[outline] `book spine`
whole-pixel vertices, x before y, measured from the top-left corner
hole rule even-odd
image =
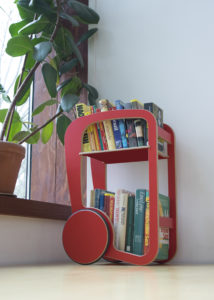
[[[115,195],[111,194],[110,196],[109,205],[109,217],[112,223],[114,222],[114,211],[115,199]]]
[[[122,144],[123,148],[128,148],[128,144],[126,136],[126,130],[125,123],[123,119],[119,119],[118,121],[119,123],[119,127],[121,135]],[[120,110],[125,108],[124,107],[120,102],[120,100],[116,100],[115,102],[116,108],[116,110]]]
[[[145,212],[146,194],[146,190],[144,189],[137,189],[136,191],[135,204],[134,224],[133,244],[133,253],[139,255],[143,255],[144,251],[144,233],[145,227],[144,229],[145,216]]]
[[[113,121],[112,119],[112,125],[114,136],[115,141],[116,149],[120,149],[123,148],[121,134],[119,126],[119,120],[114,119]]]
[[[94,209],[95,205],[95,191],[93,190],[91,190],[90,197],[90,207],[93,207]]]
[[[144,253],[146,254],[149,250],[149,217],[150,213],[149,210],[150,212],[149,205],[149,193],[150,192],[146,191],[146,201],[145,218],[145,230],[144,247]]]
[[[128,138],[128,143],[129,147],[136,147],[138,146],[137,141],[136,132],[135,128],[134,121],[133,119],[126,119],[126,123]]]
[[[99,209],[103,211],[104,211],[104,197],[105,199],[104,193],[101,193],[99,199]]]
[[[100,121],[99,125],[101,136],[104,150],[108,150],[108,146],[106,137],[105,132],[104,126],[102,121],[101,123]]]
[[[143,127],[143,123],[141,119],[137,120],[134,120],[135,129],[136,133],[137,141],[138,146],[143,146],[144,144],[144,136]]]
[[[119,243],[118,232],[119,217],[120,211],[120,201],[121,195],[123,191],[124,190],[117,190],[116,194],[115,195],[115,199],[114,216],[114,223],[113,221],[114,227],[114,244],[117,249],[118,249],[118,241]]]
[[[98,209],[100,208],[100,201],[101,189],[95,189],[95,206],[94,207]]]
[[[108,147],[109,150],[113,150],[117,148],[116,147],[114,137],[112,126],[112,124],[110,120],[107,120],[103,121],[105,131]],[[101,112],[108,111],[108,101],[105,99],[103,99],[99,101],[99,102],[101,106]]]
[[[90,107],[83,103],[79,103],[78,105],[77,103],[75,107],[76,109],[77,118],[81,117],[86,115],[86,113],[90,112]],[[92,151],[90,143],[89,134],[88,130],[87,129],[84,133],[83,138],[83,152],[90,152]]]
[[[119,216],[119,220],[117,232],[118,244],[118,249],[122,251],[125,251],[125,247],[126,229],[127,217],[128,199],[128,193],[123,193],[121,194],[120,203]]]
[[[133,253],[133,239],[134,221],[134,210],[135,196],[133,195],[129,195],[128,198],[128,206],[127,217],[126,234],[125,251],[131,253]]]
[[[99,150],[97,151],[101,150],[101,146],[100,144],[98,131],[96,122],[95,124],[92,124],[91,126],[93,130],[94,134],[95,143],[96,147],[96,150]],[[91,112],[92,114],[95,113],[95,108],[93,107],[91,107]]]

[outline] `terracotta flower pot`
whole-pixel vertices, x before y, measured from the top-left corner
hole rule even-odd
[[[23,146],[13,143],[0,141],[0,194],[13,194],[15,187],[19,171],[21,164],[22,161],[25,156],[25,149]]]

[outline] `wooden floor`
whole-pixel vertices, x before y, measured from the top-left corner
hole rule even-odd
[[[177,300],[192,299],[209,300],[214,299],[214,265],[178,266],[138,266],[116,265],[105,263],[83,266],[72,263],[64,265],[27,266],[0,268],[0,299],[5,300],[35,300],[56,300],[73,299],[78,300],[85,299],[102,300],[100,299],[131,300],[139,299],[148,300]]]

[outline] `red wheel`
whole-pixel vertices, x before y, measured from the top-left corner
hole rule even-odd
[[[109,233],[108,226],[106,222],[102,216],[97,212],[90,210],[85,209],[78,211],[72,215],[66,223],[63,232],[63,242],[64,248],[69,257],[74,261],[81,264],[88,264],[93,263],[100,259],[104,254],[108,246],[109,240]]]

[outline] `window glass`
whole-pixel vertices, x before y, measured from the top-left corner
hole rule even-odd
[[[17,57],[13,58],[5,53],[7,42],[11,37],[9,31],[9,26],[13,23],[20,21],[20,17],[17,9],[15,4],[11,1],[0,0],[0,16],[1,20],[0,33],[0,82],[8,94],[11,99],[13,98],[13,89],[16,78],[20,74],[22,65],[23,57]],[[28,193],[27,182],[27,169],[29,153],[29,146],[25,145],[27,152],[25,159],[23,160],[14,194],[21,198],[26,198]],[[17,109],[23,121],[29,121],[28,117],[29,115],[29,102],[27,101],[25,105]],[[8,107],[8,104],[0,97],[0,109],[4,109]],[[2,127],[2,123],[0,123],[0,131]]]

